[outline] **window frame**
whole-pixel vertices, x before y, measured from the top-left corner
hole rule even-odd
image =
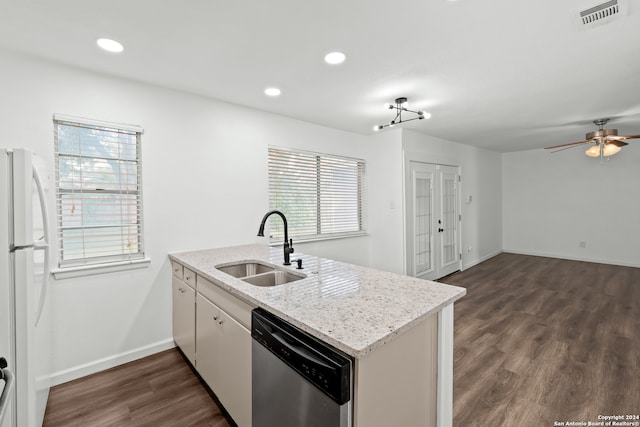
[[[70,116],[54,113],[53,118],[54,146],[56,222],[57,264],[58,268],[53,270],[55,279],[104,273],[146,267],[150,262],[146,255],[144,232],[142,169],[142,135],[144,131],[142,127],[138,126]],[[136,213],[136,223],[129,223],[124,220],[125,216],[119,217],[120,223],[108,227],[118,227],[135,226],[137,231],[136,252],[105,255],[106,256],[86,256],[64,259],[64,244],[63,227],[64,215],[62,211],[62,202],[64,195],[69,194],[69,189],[61,182],[60,167],[59,125],[65,126],[92,129],[115,134],[124,133],[135,136],[135,159],[128,158],[123,154],[108,160],[115,160],[118,164],[122,162],[135,163],[136,179],[135,184],[137,188],[133,190],[106,190],[81,188],[77,193],[84,194],[125,194],[134,197]],[[101,159],[100,156],[79,154],[74,156],[80,158]],[[115,206],[120,207],[120,201],[105,206]],[[118,171],[118,175],[122,177],[126,172]],[[86,230],[84,223],[79,229]]]
[[[308,242],[366,236],[366,161],[363,159],[345,156],[278,146],[268,145],[268,166],[269,210],[277,209],[282,211],[287,217],[289,225],[289,237],[299,242]],[[274,191],[274,184],[272,177],[275,171],[271,163],[275,160],[272,156],[273,151],[295,155],[315,157],[316,161],[315,171],[318,175],[317,188],[315,192],[315,209],[317,213],[315,221],[316,234],[297,234],[295,227],[295,221],[285,210],[275,205],[273,199]],[[339,232],[323,233],[321,221],[322,202],[320,194],[322,193],[321,184],[319,178],[323,168],[321,158],[326,162],[337,161],[356,162],[357,174],[357,200],[354,201],[357,205],[358,230]],[[282,233],[277,234],[272,231],[281,227],[281,222],[274,222],[270,228],[269,239],[271,245],[281,244],[283,238]]]

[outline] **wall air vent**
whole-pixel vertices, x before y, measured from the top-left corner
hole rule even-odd
[[[625,10],[625,4],[619,4],[619,0],[611,0],[606,2],[589,8],[584,10],[579,13],[582,25],[587,26],[594,26],[603,23],[609,22],[616,19],[622,15]]]

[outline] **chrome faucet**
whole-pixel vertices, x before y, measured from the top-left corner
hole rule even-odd
[[[284,226],[284,244],[283,248],[284,254],[284,261],[283,265],[291,265],[290,260],[290,254],[294,252],[294,249],[292,243],[292,239],[288,239],[288,226],[287,221],[285,215],[281,212],[277,210],[271,210],[265,214],[261,222],[258,232],[257,236],[264,237],[264,229],[266,221],[270,215],[275,214],[279,215],[282,218]]]

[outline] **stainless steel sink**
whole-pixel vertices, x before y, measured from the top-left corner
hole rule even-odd
[[[245,263],[230,264],[230,265],[216,267],[218,270],[237,278],[241,278],[274,271],[275,269],[272,267],[267,265],[254,262]]]
[[[261,274],[243,278],[242,280],[255,286],[267,287],[272,286],[276,286],[295,281],[302,279],[304,277],[283,271],[276,270],[271,272]]]
[[[276,286],[302,279],[307,276],[303,274],[296,274],[257,262],[240,262],[238,263],[216,266],[216,269],[246,282],[255,286],[266,287]]]

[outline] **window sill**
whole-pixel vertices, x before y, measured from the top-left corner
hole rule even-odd
[[[354,238],[364,237],[368,235],[366,231],[357,232],[341,234],[329,235],[314,237],[305,237],[297,238],[294,236],[290,237],[293,241],[295,247],[295,243],[308,243],[339,239]],[[270,246],[277,246],[283,244],[283,240],[279,239],[277,240],[271,240],[269,243]]]
[[[117,262],[105,264],[71,267],[52,270],[53,277],[57,280],[95,275],[128,270],[146,268],[150,265],[151,259],[147,258],[137,260]]]

